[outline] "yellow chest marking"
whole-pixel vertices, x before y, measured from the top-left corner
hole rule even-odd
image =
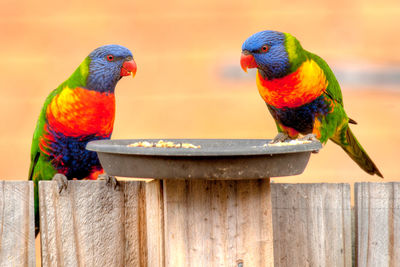
[[[323,71],[314,60],[307,60],[294,72],[284,77],[270,80],[264,79],[257,71],[257,84],[259,92],[265,102],[277,108],[285,108],[283,107],[293,108],[301,106],[314,100],[321,95],[328,86],[328,82]]]

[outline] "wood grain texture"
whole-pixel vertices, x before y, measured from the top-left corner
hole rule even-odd
[[[356,224],[357,228],[356,244],[357,266],[383,266],[400,266],[400,183],[395,183],[355,183]]]
[[[144,188],[144,182],[131,181],[121,181],[117,190],[105,184],[105,181],[69,181],[67,189],[59,194],[57,183],[52,181],[40,181],[39,186],[40,212],[42,256],[42,266],[146,266],[147,258]]]
[[[164,255],[164,217],[163,210],[164,206],[163,201],[163,189],[161,180],[153,180],[153,181],[146,183],[146,207],[147,233],[147,240],[148,266],[162,267],[165,266]]]
[[[272,184],[273,221],[274,235],[274,250],[275,266],[352,266],[351,227],[350,188],[348,184]]]
[[[200,180],[196,181],[174,180],[163,180],[164,206],[165,252],[165,266],[236,266],[240,261],[245,266],[273,266],[272,218],[269,179],[263,180],[215,181]]]
[[[34,225],[33,182],[29,181],[0,181],[0,209],[1,213],[0,220],[0,266],[35,266],[35,246]]]

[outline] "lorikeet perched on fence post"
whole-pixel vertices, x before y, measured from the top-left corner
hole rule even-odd
[[[329,139],[343,148],[346,153],[365,171],[372,175],[376,174],[383,178],[381,173],[355,137],[349,127],[349,123],[357,123],[348,117],[344,110],[341,89],[332,71],[326,62],[318,56],[303,49],[298,40],[290,34],[274,31],[262,31],[251,36],[242,44],[241,66],[246,72],[248,68],[257,68],[257,84],[259,92],[266,104],[276,123],[278,130],[278,134],[272,142],[278,142],[298,138],[299,134],[303,134],[305,139],[317,139],[324,144]]]
[[[115,101],[114,92],[117,82],[124,76],[135,75],[137,67],[131,52],[127,48],[117,45],[108,45],[97,48],[89,54],[70,77],[49,94],[42,109],[34,132],[31,150],[31,163],[29,173],[29,179],[34,181],[35,195],[35,201],[36,235],[39,229],[38,202],[38,181],[56,179],[61,191],[67,186],[67,179],[97,179],[100,174],[103,178],[116,184],[115,178],[105,175],[96,153],[85,149],[87,143],[92,140],[109,139],[112,133],[115,113]]]

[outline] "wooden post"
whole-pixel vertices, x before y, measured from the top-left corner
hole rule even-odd
[[[0,266],[35,266],[35,246],[34,225],[33,182],[29,181],[0,181],[0,209],[1,213],[0,220]]]
[[[274,233],[274,238],[275,266],[352,266],[351,227],[350,188],[348,184],[272,184],[273,221]]]
[[[209,180],[176,180],[170,179],[163,181],[165,262],[165,266],[273,266],[272,218],[269,179],[259,180]]]
[[[357,266],[400,266],[400,183],[355,183],[356,224],[357,230],[356,243],[356,252]]]
[[[67,190],[59,194],[57,183],[52,181],[40,181],[39,185],[41,241],[42,249],[42,266],[146,266],[147,259],[146,230],[145,213],[144,182],[127,182],[121,181],[118,190],[106,185],[104,181],[69,181]]]
[[[142,182],[121,182],[120,190],[116,191],[105,185],[103,181],[69,181],[67,190],[59,194],[57,184],[51,181],[41,181],[39,187],[41,227],[42,260],[43,266],[221,266],[273,266],[272,227],[272,218],[269,179],[263,180],[218,181],[196,180],[156,180],[146,184]]]

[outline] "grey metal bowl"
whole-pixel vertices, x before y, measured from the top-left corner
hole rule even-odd
[[[128,145],[140,141],[157,142],[161,139],[130,139],[131,140],[102,140],[89,142],[86,149],[97,152],[101,163],[106,172],[110,175],[129,177],[164,179],[255,179],[301,174],[307,165],[311,152],[317,151],[323,146],[318,142],[314,142],[296,145],[276,146],[267,145],[270,140],[262,139],[162,139],[176,143],[189,143],[202,146],[198,148],[183,148],[129,147]]]

